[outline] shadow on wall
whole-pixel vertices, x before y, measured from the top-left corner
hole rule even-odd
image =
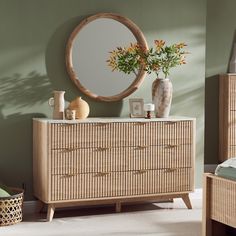
[[[4,117],[2,110],[4,106],[3,104],[0,108],[0,128],[1,152],[2,154],[0,160],[0,181],[7,185],[11,186],[22,187],[22,185],[26,186],[26,195],[32,192],[32,117],[42,117],[42,114],[27,114],[23,115],[20,113],[14,113],[6,117]],[[46,76],[41,75],[35,71],[31,71],[28,75],[24,77],[20,74],[16,74],[11,77],[7,77],[1,78],[1,90],[0,98],[1,102],[9,107],[12,106],[16,108],[22,108],[31,107],[44,102],[47,101],[49,94],[52,89]]]
[[[32,113],[28,114],[14,113],[8,116],[4,116],[3,110],[5,106],[1,104],[0,111],[0,141],[1,139],[0,147],[1,151],[0,164],[0,181],[8,186],[21,187],[24,185],[26,188],[26,198],[27,200],[32,192],[32,117],[42,117],[45,115],[39,114],[34,114]],[[7,107],[13,107],[16,109],[23,109],[41,104],[47,101],[52,89],[47,77],[36,72],[37,71],[33,71],[24,77],[20,74],[16,74],[11,77],[7,76],[0,79],[1,83],[0,96],[0,101]]]
[[[65,53],[67,41],[70,35],[74,29],[80,22],[80,21],[89,16],[79,16],[81,17],[76,17],[69,20],[56,29],[54,33],[51,37],[48,43],[45,56],[46,66],[48,76],[51,82],[54,89],[62,90],[66,91],[65,95],[65,99],[68,101],[74,100],[78,96],[84,97],[82,98],[87,101],[90,107],[90,112],[89,116],[94,117],[115,117],[120,116],[123,104],[122,100],[115,102],[99,102],[92,99],[82,93],[77,88],[69,77],[67,73],[65,61]],[[96,79],[92,78],[96,81]]]
[[[205,87],[205,148],[204,152],[205,156],[204,160],[205,164],[214,164],[218,163],[218,159],[219,135],[219,85],[219,75],[215,75],[210,77],[206,78]]]
[[[175,92],[174,91],[173,104],[172,113],[175,114],[179,114],[181,110],[181,115],[189,116],[193,116],[195,117],[197,122],[196,126],[197,130],[197,133],[202,134],[203,134],[204,130],[203,132],[204,127],[202,123],[202,116],[204,100],[204,86],[202,85],[195,85],[197,86],[192,85],[189,87],[180,89]],[[203,139],[202,135],[197,135],[196,138],[196,146],[198,147],[203,145],[202,139],[203,141]],[[197,150],[196,157],[202,156],[202,150],[203,149],[199,148]]]
[[[1,83],[0,96],[0,101],[4,104],[11,105],[18,108],[32,107],[38,103],[43,103],[48,100],[52,90],[51,86],[46,75],[41,75],[35,71],[31,71],[28,75],[24,77],[19,74],[15,74],[11,77],[7,76],[0,79]]]
[[[18,113],[5,117],[5,118],[1,115],[0,120],[0,133],[1,147],[0,168],[0,182],[6,184],[7,186],[20,187],[25,187],[25,192],[26,200],[32,199],[31,195],[32,193],[32,129],[32,117],[43,117],[43,114],[28,114],[22,115]],[[0,113],[2,114],[1,110]]]

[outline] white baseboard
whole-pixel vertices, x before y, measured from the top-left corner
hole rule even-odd
[[[199,189],[195,189],[193,193],[190,193],[190,199],[202,199],[202,188],[197,188]]]
[[[204,173],[214,173],[216,168],[218,164],[205,164],[204,167]]]

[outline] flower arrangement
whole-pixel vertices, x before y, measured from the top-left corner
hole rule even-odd
[[[186,64],[185,58],[188,53],[184,49],[187,45],[184,43],[178,43],[167,46],[164,40],[155,40],[154,42],[155,46],[149,49],[142,48],[139,44],[131,44],[127,47],[118,47],[114,50],[110,52],[110,56],[108,60],[107,59],[108,64],[112,69],[112,71],[117,70],[123,72],[127,74],[133,73],[137,75],[139,69],[143,68],[149,74],[153,72],[158,76],[161,71],[164,75],[166,79],[170,73],[170,69],[179,65]]]

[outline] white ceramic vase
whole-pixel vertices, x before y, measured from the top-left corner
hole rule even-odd
[[[57,119],[59,120],[64,119],[64,114],[65,104],[64,97],[65,91],[53,91],[54,96],[48,100],[49,104],[49,105],[53,107],[53,119]]]
[[[169,116],[171,106],[173,89],[172,83],[169,78],[162,79],[158,78],[153,82],[152,87],[152,98],[153,102],[155,105],[155,111],[156,117],[161,118],[165,118]]]

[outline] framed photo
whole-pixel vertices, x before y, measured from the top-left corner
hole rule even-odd
[[[144,100],[140,98],[132,98],[134,99],[129,99],[130,115],[130,117],[139,118],[137,117],[142,118],[144,117],[144,107],[143,109],[144,104]]]

